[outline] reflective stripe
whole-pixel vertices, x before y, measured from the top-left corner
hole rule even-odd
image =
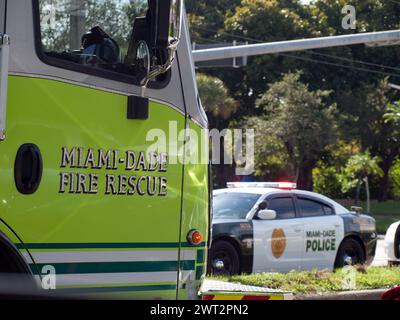
[[[148,273],[119,273],[97,274],[85,274],[63,275],[58,275],[56,278],[56,286],[75,285],[107,284],[137,283],[150,282],[171,282],[176,281],[177,273],[175,272],[157,272],[151,274],[151,278]]]
[[[153,261],[147,262],[143,261],[131,262],[91,262],[69,263],[58,263],[36,264],[38,270],[32,270],[32,272],[39,272],[45,267],[49,265],[53,266],[56,270],[56,274],[60,274],[101,273],[113,273],[136,272],[153,272],[176,271],[178,270],[178,261]],[[194,261],[181,261],[181,270],[193,270],[195,263]]]
[[[205,247],[206,243],[204,242],[196,246],[186,243],[169,242],[155,243],[148,242],[140,243],[121,243],[116,243],[24,243],[26,244],[18,243],[15,244],[18,249],[51,250],[74,249],[79,249],[83,250],[92,249],[148,249],[154,249],[169,248],[173,249],[181,247],[184,249],[191,248],[193,249]]]
[[[31,253],[36,263],[67,263],[90,262],[118,262],[157,261],[178,261],[178,250],[164,251],[157,251],[147,250],[145,251],[83,251],[43,252],[33,252]],[[184,260],[195,260],[196,250],[184,250]],[[27,252],[23,252],[23,256],[27,259],[29,258],[29,254]]]
[[[64,286],[83,285],[93,285],[97,284],[101,285],[110,284],[122,284],[145,283],[177,282],[177,272],[153,272],[150,274],[146,272],[139,272],[137,273],[108,273],[86,274],[76,274],[56,275],[56,287]],[[189,272],[184,272],[185,276]]]

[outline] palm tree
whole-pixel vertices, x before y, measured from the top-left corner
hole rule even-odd
[[[355,187],[356,187],[356,197],[355,202],[357,206],[359,204],[360,196],[360,192],[361,186],[364,181],[366,189],[367,205],[367,213],[371,212],[370,211],[370,197],[369,182],[368,177],[373,176],[377,176],[382,177],[384,173],[382,169],[380,168],[379,163],[381,160],[378,156],[371,157],[370,153],[366,151],[366,153],[354,155],[349,159],[345,168],[343,177],[342,181],[343,185],[343,190],[346,192]]]

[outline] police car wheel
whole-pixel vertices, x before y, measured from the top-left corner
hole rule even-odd
[[[388,261],[388,266],[391,267],[396,267],[400,266],[400,262],[398,261]]]
[[[335,263],[335,268],[341,268],[347,265],[352,265],[363,264],[365,261],[363,250],[359,242],[353,239],[345,239],[340,246],[337,255]]]
[[[212,246],[210,251],[209,260],[209,273],[216,275],[233,275],[239,273],[239,256],[236,250],[233,245],[228,242],[224,241],[216,241]]]

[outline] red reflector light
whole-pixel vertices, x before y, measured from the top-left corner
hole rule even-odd
[[[191,230],[188,234],[187,239],[190,244],[196,245],[200,244],[203,240],[203,236],[201,232],[197,230]]]

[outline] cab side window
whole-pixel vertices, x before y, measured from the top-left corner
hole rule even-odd
[[[298,202],[300,209],[302,218],[303,217],[311,217],[328,215],[332,215],[334,210],[330,207],[322,203],[309,199],[302,198],[298,198]]]
[[[294,202],[292,198],[290,197],[281,197],[279,198],[274,198],[268,201],[268,209],[273,210],[275,210],[277,214],[277,218],[275,219],[286,219],[295,218],[296,216]]]
[[[130,76],[134,76],[136,71],[132,61],[132,48],[138,40],[146,39],[145,33],[147,29],[146,14],[148,9],[147,0],[135,0],[131,1],[117,0],[38,0],[40,31],[40,38],[41,52],[45,58],[61,63],[67,68],[75,67],[84,72],[97,69],[101,72],[113,72],[120,73]]]

